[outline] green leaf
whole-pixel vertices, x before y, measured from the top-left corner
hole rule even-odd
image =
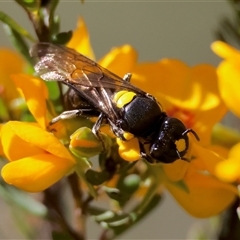
[[[86,171],[85,176],[87,181],[93,185],[97,185],[96,186],[100,185],[107,180],[108,180],[109,176],[109,173],[105,171],[99,172],[95,171],[91,169],[90,169]]]
[[[138,189],[141,182],[141,177],[140,179],[139,175],[135,174],[131,174],[127,176],[126,176],[121,180],[123,181],[119,181],[117,185],[118,188],[123,191],[129,194],[131,194],[133,193]]]
[[[135,220],[134,217],[133,219],[131,214],[126,213],[122,214],[124,213],[119,214],[115,212],[108,210],[94,216],[94,220],[99,223],[105,228],[112,228],[118,226],[129,224],[129,223],[134,221]]]
[[[148,214],[159,204],[162,199],[162,197],[161,196],[157,194],[152,198],[151,199],[146,207],[141,213],[136,213],[134,210],[128,217],[129,219],[128,224],[124,224],[123,225],[124,221],[110,222],[112,223],[107,225],[112,228],[114,232],[114,235],[112,239],[124,232],[130,228],[135,224],[145,217]],[[122,220],[124,220],[123,218]],[[126,222],[126,219],[125,220]]]
[[[150,203],[154,197],[157,193],[159,186],[161,183],[161,175],[162,167],[160,166],[154,165],[154,166],[150,164],[146,164],[146,165],[148,168],[145,178],[141,180],[143,184],[146,182],[148,183],[148,187],[147,191],[144,195],[141,201],[138,206],[134,209],[134,213],[138,219],[138,216],[142,214],[148,207]]]
[[[124,198],[122,197],[118,199],[117,199],[121,207],[123,207],[128,201],[139,187],[141,182],[141,178],[136,174],[131,174],[124,172],[126,173],[121,173],[120,177],[117,183],[116,182],[116,187],[124,197]]]
[[[29,33],[29,32],[22,27],[10,17],[6,14],[5,13],[0,11],[0,21],[1,21],[7,25],[12,29],[16,31],[20,36],[24,36],[25,37],[31,41],[34,42],[36,42],[36,39],[33,38]]]
[[[119,228],[117,227],[123,228],[124,232],[126,230],[126,226],[130,226],[129,227],[134,223],[135,219],[130,218],[133,216],[130,214],[127,215],[125,214],[120,216],[116,215],[115,218],[116,219],[111,219],[111,222],[102,221],[101,224],[104,228],[114,229],[115,228]]]
[[[89,169],[91,168],[91,163],[87,160],[89,159],[83,158],[78,158],[77,161],[77,168],[76,166],[75,170],[78,175],[85,183],[88,186],[90,194],[95,198],[97,198],[97,194],[98,195],[96,190],[93,185],[88,182],[85,176],[85,172]]]
[[[15,47],[20,53],[22,55],[23,55],[28,62],[31,67],[32,63],[32,60],[29,54],[29,48],[25,41],[20,34],[8,25],[4,24],[4,28],[7,34],[12,41],[12,42]]]
[[[121,191],[120,190],[116,188],[112,188],[104,186],[103,185],[103,189],[109,197],[121,203],[124,202],[128,201],[130,197],[129,194],[126,193]]]
[[[106,209],[103,209],[95,206],[89,205],[87,210],[90,215],[93,216],[97,216],[105,213],[106,211]]]
[[[117,215],[115,213],[109,210],[108,210],[106,211],[105,211],[99,214],[94,217],[95,221],[99,222],[111,220]]]
[[[60,29],[60,17],[58,15],[54,15],[53,20],[51,20],[49,25],[50,29],[50,31],[52,38],[59,33]]]
[[[65,45],[72,37],[72,33],[73,35],[72,31],[67,31],[69,32],[64,32],[58,33],[58,34],[53,36],[52,41],[53,43],[58,44]]]
[[[119,214],[112,211],[106,210],[108,211],[94,211],[95,209],[89,211],[94,215],[94,212],[96,216],[94,217],[95,221],[96,221],[101,224],[102,227],[106,229],[112,229],[114,233],[114,235],[107,239],[113,239],[133,226],[142,219],[156,207],[162,199],[160,195],[156,194],[156,195],[152,197],[148,204],[144,209],[144,210],[140,212],[138,211],[139,207],[137,206],[133,211],[129,213]]]

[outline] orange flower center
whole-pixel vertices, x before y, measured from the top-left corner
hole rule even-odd
[[[194,126],[195,120],[195,114],[191,111],[177,107],[172,107],[172,108],[167,110],[167,112],[168,116],[177,118],[181,120],[187,128],[192,128]]]

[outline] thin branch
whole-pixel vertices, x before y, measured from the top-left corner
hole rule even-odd
[[[68,233],[73,239],[78,240],[83,240],[85,239],[81,232],[77,232],[69,225],[64,216],[62,208],[61,209],[62,204],[61,202],[63,189],[62,188],[61,183],[58,183],[44,191],[44,204],[47,206],[48,210],[48,214],[50,221],[52,229],[52,232],[61,232],[63,231]]]
[[[73,196],[75,210],[74,208],[74,216],[75,230],[85,236],[86,236],[86,213],[87,213],[86,209],[83,208],[88,207],[83,204],[83,192],[81,191],[79,179],[76,173],[72,173],[68,178],[68,181],[70,185],[70,186]]]

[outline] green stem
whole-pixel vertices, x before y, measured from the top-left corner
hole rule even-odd
[[[239,142],[240,142],[240,132],[224,125],[219,123],[220,124],[216,124],[213,129],[212,140],[213,144],[215,144],[223,146],[227,148],[230,148]]]

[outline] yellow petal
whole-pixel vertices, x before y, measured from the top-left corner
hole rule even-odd
[[[187,84],[187,89],[189,89],[190,80],[189,79],[189,69],[187,65],[180,61],[168,59],[164,59],[158,62],[151,62],[139,64],[135,65],[133,72],[133,76],[141,76],[140,81],[136,78],[133,79],[133,83],[145,91],[153,95],[158,98],[158,97],[162,98],[164,94],[165,95],[174,96],[179,99],[180,98],[183,100],[187,98],[192,93],[183,88],[185,88]],[[185,84],[184,80],[188,80]]]
[[[28,108],[39,124],[42,128],[46,128],[46,111],[47,113],[46,105],[46,101],[48,97],[48,91],[46,86],[43,81],[40,80],[29,75],[23,74],[19,74],[17,75],[12,75],[12,78],[16,85],[22,92],[26,101]]]
[[[24,122],[11,121],[7,123],[14,133],[16,135],[27,143],[31,145],[29,146],[34,146],[44,150],[60,158],[65,158],[70,160],[68,161],[75,163],[75,162],[71,155],[68,151],[63,145],[53,134],[46,131],[38,127],[31,124],[24,123]],[[14,147],[17,148],[17,145]]]
[[[66,174],[70,171],[73,165],[69,160],[57,157],[50,154],[42,154],[40,155],[36,155],[18,160],[7,164],[3,167],[1,173],[3,178],[7,183],[26,191],[31,192],[38,192],[44,190],[59,180]]]
[[[225,115],[227,111],[227,109],[225,105],[222,101],[221,104],[215,108],[210,109],[208,110],[198,111],[197,109],[193,112],[194,116],[194,124],[190,127],[192,128],[196,131],[200,138],[200,142],[204,145],[206,146],[210,144],[211,140],[212,129],[217,122],[221,121],[221,120]]]
[[[216,41],[212,43],[211,47],[213,51],[214,52],[220,57],[225,59],[229,61],[239,63],[240,61],[240,51],[234,48],[226,43],[225,43],[221,41]]]
[[[135,49],[129,45],[124,45],[122,46],[117,48],[113,48],[108,54],[99,61],[99,64],[104,67],[121,77],[122,77],[127,73],[131,73],[134,65],[136,64],[137,58],[137,53]]]
[[[215,173],[216,171],[216,176],[220,179],[226,182],[232,182],[239,181],[240,179],[240,159],[230,158],[225,161],[220,163],[216,166]]]
[[[3,147],[3,151],[6,157],[9,161],[12,161],[20,159],[29,156],[44,153],[44,149],[38,147],[28,142],[27,142],[20,137],[16,135],[11,126],[15,122],[8,122],[2,126],[1,135],[1,142]],[[23,124],[21,125],[27,129],[29,128],[30,123],[21,123]],[[34,133],[35,132],[31,133],[34,134]]]
[[[24,62],[20,55],[8,49],[0,49],[0,59],[2,59],[0,69],[0,86],[2,86],[3,90],[1,94],[1,99],[2,97],[5,101],[9,102],[19,96],[19,95],[15,87],[15,86],[10,77],[10,75],[16,73],[20,73],[23,71],[25,63]]]
[[[133,73],[138,76],[145,77],[145,83],[142,79],[139,83],[137,78],[136,81],[136,85],[155,96],[161,98],[165,97],[175,105],[189,109],[199,109],[203,111],[206,111],[210,109],[215,108],[221,103],[218,92],[218,85],[216,71],[215,67],[207,64],[202,64],[190,67],[180,61],[171,59],[163,59],[158,62],[138,64],[134,68]],[[152,84],[148,84],[150,80]],[[162,86],[159,88],[156,86]]]
[[[210,217],[220,213],[224,210],[236,199],[237,193],[237,188],[231,185],[221,182],[214,177],[196,172],[185,178],[185,182],[188,188],[188,192],[175,185],[171,183],[166,183],[166,186],[171,193],[181,206],[188,212],[192,215],[196,217],[203,218]]]
[[[218,68],[219,85],[219,89],[222,97],[225,103],[230,110],[239,117],[240,115],[240,107],[239,109],[240,101],[240,93],[239,95],[240,83],[239,79],[240,77],[240,58],[239,61],[239,65],[232,64],[229,62],[225,61],[220,64]]]
[[[239,78],[240,76],[240,70],[239,72],[240,64],[240,51],[223,42],[219,41],[217,41],[212,44],[212,49],[216,54],[225,59],[218,67],[217,74],[218,72],[219,82],[219,88],[221,95],[227,106],[234,113],[238,116],[240,116],[240,112],[239,108],[240,100],[239,92],[238,90],[240,86]]]
[[[2,127],[5,125],[1,124],[0,125],[0,156],[4,156],[3,146],[1,140],[2,131]]]
[[[195,103],[194,102],[193,108],[199,108],[199,110],[204,111],[211,110],[218,107],[221,103],[221,99],[219,95],[216,68],[210,65],[206,64],[202,64],[194,66],[190,70],[191,78],[194,91],[193,89],[191,92],[192,95],[191,98]]]
[[[230,149],[232,150],[229,151],[229,155],[227,160],[221,162],[217,165],[215,169],[217,177],[218,177],[224,181],[231,182],[239,181],[240,179],[240,142]]]
[[[136,161],[140,159],[141,157],[140,152],[139,143],[137,138],[134,138],[128,141],[123,141],[118,138],[116,139],[118,146],[119,144],[119,154],[124,160],[129,161]]]
[[[194,164],[198,169],[202,171],[206,170],[207,171],[213,175],[215,175],[215,169],[216,167],[220,162],[224,161],[224,158],[215,152],[209,149],[203,147],[199,144],[194,144],[193,147],[194,148],[193,150],[196,156],[196,159],[192,160],[192,164]]]
[[[239,143],[235,145],[234,145],[229,152],[229,157],[232,158],[240,158],[239,155],[240,157],[240,143]]]
[[[181,180],[184,176],[188,168],[189,164],[188,162],[182,160],[178,160],[171,164],[163,164],[163,168],[165,173],[166,174],[168,179],[172,181],[177,181]]]
[[[78,52],[94,60],[95,59],[93,51],[91,46],[89,34],[87,30],[87,28],[83,19],[81,18],[78,19],[77,27],[73,33],[73,35],[71,39],[68,43],[67,46],[74,49]]]

